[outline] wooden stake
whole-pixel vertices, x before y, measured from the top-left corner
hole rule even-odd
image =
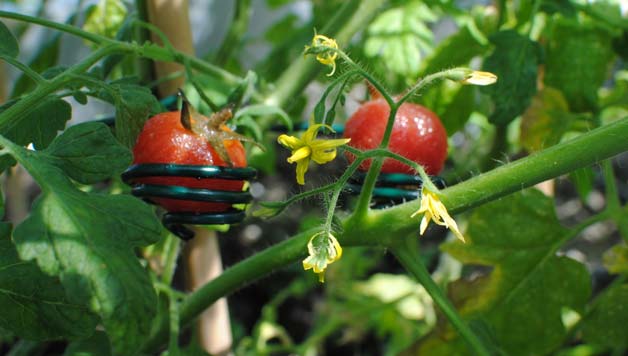
[[[222,273],[222,265],[217,234],[213,231],[198,227],[194,228],[196,237],[186,244],[186,280],[188,290],[195,290]],[[146,3],[149,21],[163,32],[176,49],[185,53],[194,54],[194,50],[189,15],[189,6],[187,0],[147,0]],[[226,355],[230,353],[232,343],[232,339],[228,308],[226,298],[222,298],[200,315],[197,327],[197,333],[200,345],[208,352],[213,355]],[[158,88],[160,97],[163,97],[177,93],[178,89],[182,87],[185,81],[183,76],[161,83]],[[182,65],[174,63],[155,62],[155,72],[157,78],[163,78],[175,72],[185,70]],[[162,44],[159,38],[154,32],[151,36],[153,41]]]

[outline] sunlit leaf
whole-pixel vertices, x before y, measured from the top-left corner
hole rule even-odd
[[[76,188],[66,176],[61,167],[89,168],[94,161],[90,159],[68,163],[58,162],[72,158],[58,153],[69,152],[65,146],[71,142],[94,145],[92,149],[82,148],[88,152],[103,151],[105,155],[113,153],[109,148],[104,146],[115,142],[108,131],[96,130],[102,139],[91,138],[86,140],[82,136],[91,134],[75,128],[67,131],[57,139],[62,143],[51,143],[51,152],[58,154],[57,159],[50,159],[50,152],[36,152],[27,150],[10,142],[4,138],[0,138],[4,147],[30,174],[42,189],[42,195],[35,201],[30,215],[15,229],[14,238],[20,257],[25,260],[35,260],[40,269],[50,275],[59,277],[67,294],[88,302],[91,310],[100,315],[116,353],[121,354],[134,354],[149,331],[151,320],[155,313],[156,301],[154,290],[146,272],[137,259],[134,248],[151,244],[159,240],[161,228],[150,207],[133,197],[125,195],[103,195],[84,192]],[[116,157],[109,156],[109,175],[118,174],[122,165],[113,162],[129,163],[129,154]],[[89,174],[80,175],[93,179]],[[105,174],[101,171],[96,175],[100,176]]]
[[[122,0],[99,0],[95,6],[91,7],[89,11],[83,27],[84,30],[90,32],[105,36],[113,39],[122,25],[127,14],[127,10]]]
[[[435,14],[425,5],[419,2],[410,2],[406,5],[385,11],[376,18],[367,29],[367,38],[364,45],[364,50],[367,57],[376,58],[384,63],[387,68],[393,72],[406,77],[414,77],[418,75],[423,55],[431,51],[433,44],[433,35],[430,29],[426,26],[425,22],[432,22],[436,20]]]
[[[116,120],[115,118],[116,137],[128,148],[133,147],[138,136],[142,129],[144,124],[149,117],[160,111],[160,104],[148,88],[122,81],[118,81],[108,85],[108,90],[103,90],[99,92],[99,96],[103,99],[116,105]]]

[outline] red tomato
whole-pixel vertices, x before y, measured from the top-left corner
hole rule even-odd
[[[428,174],[435,175],[441,171],[447,156],[447,134],[437,115],[421,105],[410,103],[403,103],[397,111],[389,145],[389,150],[422,165]],[[345,125],[344,137],[351,138],[349,145],[362,150],[374,149],[379,145],[383,137],[390,110],[386,101],[382,97],[365,103],[352,115]],[[411,167],[393,159],[386,158],[382,168],[382,173],[415,173]],[[372,163],[368,160],[361,164],[360,169],[366,171]],[[348,160],[353,161],[353,156],[347,154]]]
[[[135,164],[146,163],[162,163],[202,165],[229,166],[220,157],[207,139],[183,127],[180,118],[181,112],[167,112],[156,115],[146,122],[133,150]],[[208,178],[200,179],[189,177],[147,177],[135,180],[140,183],[181,186],[193,188],[200,188],[233,191],[242,191],[244,181]],[[231,204],[202,202],[164,198],[150,198],[170,212],[220,212],[228,209]],[[224,140],[223,142],[233,167],[244,167],[247,165],[244,146],[237,140]],[[222,125],[221,130],[229,131],[226,127]]]

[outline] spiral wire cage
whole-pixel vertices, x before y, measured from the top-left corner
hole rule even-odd
[[[136,164],[129,167],[122,175],[122,180],[132,187],[131,193],[135,196],[139,197],[150,203],[155,204],[152,198],[166,198],[187,201],[234,204],[246,204],[252,201],[252,197],[248,189],[244,191],[232,191],[198,188],[193,188],[182,186],[151,184],[142,183],[140,178],[159,177],[171,177],[205,179],[248,180],[255,178],[258,174],[255,169],[248,167],[241,168],[203,165],[188,165],[152,163],[148,164]],[[188,240],[194,237],[194,232],[184,224],[203,225],[211,225],[232,224],[240,222],[247,216],[244,210],[232,207],[226,211],[198,213],[194,212],[167,212],[162,217],[162,224],[175,235],[184,240]],[[178,95],[173,95],[164,98],[159,102],[168,110],[177,110]],[[110,118],[108,124],[114,124]]]
[[[155,203],[151,198],[157,197],[193,201],[234,204],[245,204],[251,201],[252,197],[249,191],[230,191],[167,185],[149,184],[138,182],[141,178],[154,177],[192,177],[198,179],[205,179],[248,180],[256,177],[256,170],[250,167],[240,168],[235,168],[216,166],[165,164],[136,164],[128,168],[122,175],[123,181],[132,186],[132,194],[145,200],[150,203]],[[208,225],[231,224],[242,221],[246,215],[244,210],[231,207],[228,211],[203,213],[187,212],[169,212],[163,215],[162,222],[165,227],[179,237],[185,240],[191,239],[194,235],[193,231],[187,228],[184,224],[196,224]]]

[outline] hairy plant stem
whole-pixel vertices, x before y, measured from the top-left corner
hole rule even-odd
[[[89,56],[79,63],[71,67],[43,85],[39,85],[36,89],[11,106],[0,114],[0,133],[5,133],[11,128],[16,126],[23,120],[27,118],[29,113],[38,107],[38,104],[49,95],[53,93],[76,80],[78,75],[83,73],[105,56],[115,53],[129,51],[125,46],[106,46],[92,52]]]
[[[166,48],[153,44],[147,44],[129,43],[115,40],[99,35],[88,32],[74,26],[59,23],[41,18],[3,11],[0,11],[0,18],[8,18],[16,20],[35,24],[54,29],[77,36],[101,46],[106,47],[110,46],[127,49],[125,52],[154,60],[165,61],[173,61],[185,65],[186,61],[192,66],[192,68],[206,74],[220,79],[227,84],[234,85],[239,84],[243,79],[223,69],[190,55],[171,49]]]
[[[391,247],[391,251],[404,268],[419,281],[431,297],[434,302],[440,309],[458,332],[461,337],[465,340],[470,348],[476,355],[485,356],[489,356],[490,354],[483,344],[462,319],[454,307],[431,277],[430,274],[421,261],[421,257],[419,253],[416,238],[406,238],[403,240]]]
[[[22,72],[38,85],[44,84],[48,81],[38,73],[34,71],[28,66],[14,58],[7,56],[0,56],[0,59],[8,63]]]

